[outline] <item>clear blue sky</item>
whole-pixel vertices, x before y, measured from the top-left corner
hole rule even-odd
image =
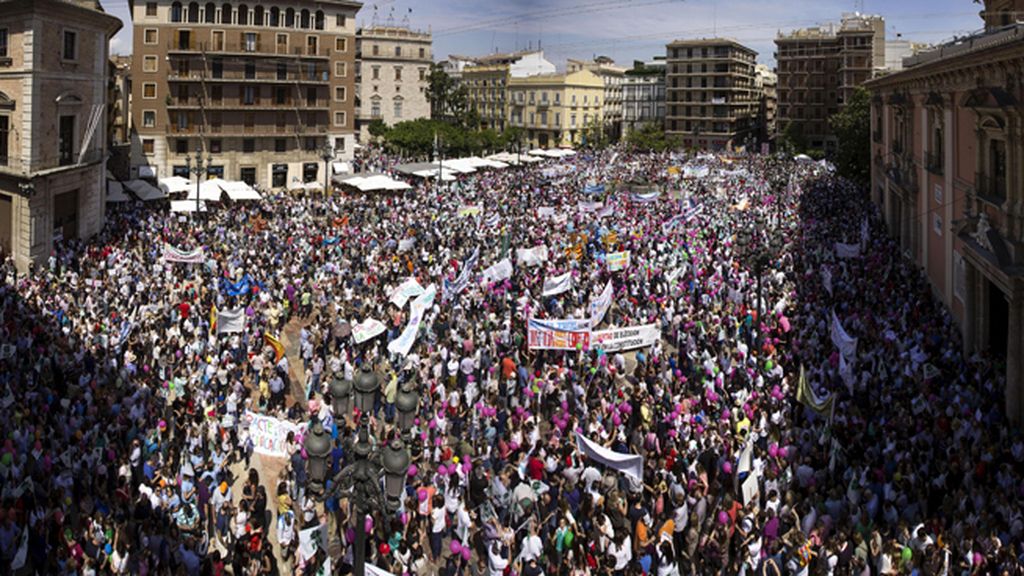
[[[372,21],[402,23],[406,17],[411,27],[433,30],[435,59],[441,60],[449,54],[475,55],[535,47],[541,42],[548,58],[562,68],[566,58],[588,59],[596,55],[608,55],[627,67],[635,59],[645,59],[664,54],[664,45],[673,39],[718,36],[732,37],[758,51],[758,62],[773,64],[773,41],[778,31],[837,21],[842,13],[857,10],[886,17],[887,39],[895,39],[898,32],[906,40],[935,43],[981,28],[980,6],[969,0],[864,0],[862,4],[852,0],[377,0],[365,3],[357,18],[360,24],[369,25]],[[126,0],[101,0],[106,10],[122,18],[127,24],[112,42],[112,53],[131,53],[131,28]]]

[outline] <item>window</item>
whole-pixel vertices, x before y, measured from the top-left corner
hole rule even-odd
[[[157,16],[157,2],[146,2],[146,17],[153,17]]]
[[[207,173],[208,177],[213,178],[224,178],[224,169],[223,165],[214,165],[216,166],[211,166],[207,169]]]
[[[377,119],[381,117],[381,106],[379,100],[375,100],[371,102],[371,118]]]
[[[336,52],[343,52],[347,51],[347,38],[340,37],[336,39]]]
[[[258,50],[257,33],[244,33],[244,51],[249,52],[254,52]]]
[[[343,14],[337,14],[336,17],[336,27],[343,28],[346,26],[346,16]]]
[[[223,87],[219,85],[210,87],[210,99],[213,104],[221,104],[223,97]]]
[[[372,79],[375,80],[379,80],[380,78],[380,66],[373,66],[372,69]]]
[[[426,69],[421,67],[418,71],[419,76],[419,80],[422,81],[426,80]]]
[[[253,105],[256,101],[255,90],[255,86],[243,86],[243,104],[248,105]]]
[[[251,186],[255,185],[256,179],[256,167],[241,167],[240,170],[240,180]]]
[[[401,57],[401,46],[395,46],[395,50],[394,50],[396,58],[397,57]]]
[[[63,45],[62,56],[64,60],[73,61],[77,59],[77,32],[68,30],[63,31]]]
[[[144,72],[151,72],[149,73],[157,72],[158,68],[158,63],[157,56],[153,55],[154,56],[148,55],[144,56],[143,69]]]
[[[180,2],[175,2],[171,4],[170,17],[170,22],[182,22],[182,6]]]
[[[177,154],[188,154],[188,140],[184,139],[177,139],[175,142],[175,150]]]
[[[347,95],[345,86],[336,86],[335,89],[335,93],[334,100],[337,102],[345,102]]]
[[[377,56],[379,55],[379,46],[375,44],[375,45],[372,46],[372,55]]]
[[[317,145],[317,138],[313,137],[307,137],[304,141],[304,149],[307,151],[316,151],[318,146]],[[317,164],[313,163],[312,166],[317,166]],[[308,164],[303,167],[307,167],[310,165]]]
[[[143,126],[147,128],[154,128],[156,123],[156,114],[155,110],[144,110],[143,113]]]
[[[277,80],[287,80],[287,64],[279,62],[277,65]]]
[[[5,166],[8,164],[9,150],[9,144],[10,118],[4,115],[0,117],[0,166]]]
[[[256,68],[255,63],[251,61],[247,61],[244,66],[244,75],[245,79],[256,79]]]
[[[149,45],[154,45],[158,43],[158,29],[152,29],[148,28],[144,30],[144,44]]]
[[[272,167],[272,171],[271,182],[273,187],[278,188],[286,186],[288,173],[288,164],[274,164]]]
[[[397,99],[393,102],[394,114],[394,118],[399,119],[402,117],[402,101]]]
[[[335,62],[335,77],[345,77],[347,74],[347,69],[346,62]]]
[[[223,60],[219,59],[214,59],[211,64],[212,74],[213,78],[219,79],[223,77]]]
[[[345,126],[346,122],[346,113],[342,111],[338,111],[334,113],[334,125],[337,127],[341,127]]]
[[[307,92],[306,96],[307,106],[313,107],[317,105],[317,87],[307,87]]]
[[[280,87],[275,87],[275,104],[279,105],[283,105],[287,104],[287,88],[278,86]]]
[[[279,153],[287,151],[287,140],[283,138],[276,138],[274,146],[275,152]]]
[[[157,87],[156,83],[150,83],[146,82],[148,83],[143,83],[143,99],[156,99],[157,95]]]
[[[421,47],[419,49],[419,58],[425,58],[425,48]]]
[[[307,39],[307,55],[318,55],[318,36],[308,36]]]
[[[251,112],[246,112],[243,119],[244,127],[249,128],[254,127],[255,123],[255,115]]]
[[[222,153],[222,140],[218,139],[212,139],[209,141],[210,145],[210,153]]]
[[[402,79],[402,68],[400,67],[395,67],[395,80],[397,81],[401,81]]]
[[[282,54],[287,53],[288,43],[288,34],[276,34],[276,41],[277,53]]]
[[[243,139],[242,145],[242,149],[243,153],[253,153],[255,150],[255,139],[249,138],[245,138],[247,139]]]
[[[154,154],[154,139],[143,139],[142,142],[143,153],[149,155]]]
[[[334,138],[334,148],[336,153],[340,152],[344,152],[345,148],[345,138],[341,137]]]

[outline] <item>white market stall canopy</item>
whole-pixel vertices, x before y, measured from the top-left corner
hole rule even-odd
[[[170,202],[170,208],[171,212],[180,213],[188,213],[197,211],[197,204],[195,200],[174,200]],[[207,209],[205,202],[198,202],[198,211],[206,213]]]
[[[198,190],[199,196],[199,200],[211,202],[221,202],[222,189],[217,180],[203,182]],[[196,198],[196,187],[192,187],[188,190],[188,194],[185,200],[191,200],[194,205]]]
[[[261,200],[262,196],[255,190],[245,182],[235,181],[217,180],[216,182],[232,201],[255,200]]]
[[[438,174],[438,169],[432,170],[422,170],[411,173],[414,175],[426,179],[432,179],[436,178]],[[455,173],[446,169],[441,169],[441,177],[442,181],[454,181],[457,179]]]
[[[125,183],[125,186],[136,194],[140,200],[145,201],[161,200],[167,197],[166,193],[162,190],[153,186],[144,180],[132,180]]]
[[[467,159],[452,159],[442,161],[441,165],[442,169],[447,169],[454,172],[467,174],[476,172],[476,170]]]
[[[507,168],[508,164],[503,162],[487,159],[483,159],[475,156],[464,159],[469,165],[475,168],[494,168],[498,169]]]
[[[300,190],[313,191],[318,191],[323,189],[323,185],[317,181],[313,181],[304,183],[296,179],[293,180],[288,186],[288,191],[296,191]]]
[[[405,190],[413,187],[404,182],[395,180],[388,176],[380,174],[365,177],[361,176],[354,176],[341,180],[341,183],[357,188],[361,191],[390,190]]]
[[[178,176],[171,176],[173,177],[162,178],[158,181],[161,188],[168,194],[174,194],[188,191],[192,185],[189,179]]]
[[[107,180],[107,192],[106,203],[122,203],[131,201],[131,198],[124,193],[124,188],[122,184],[115,180]]]
[[[351,165],[347,162],[333,162],[332,166],[334,174],[346,174],[351,173]]]
[[[540,149],[536,149],[529,151],[528,155],[557,159],[574,155],[577,153],[570,149],[550,149],[546,150]]]

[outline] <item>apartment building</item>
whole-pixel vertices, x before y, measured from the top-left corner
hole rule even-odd
[[[279,188],[293,181],[323,181],[321,150],[329,144],[336,159],[350,158],[355,142],[355,16],[362,4],[347,0],[290,0],[266,4],[130,0],[134,31],[132,113],[135,131],[132,154],[132,177],[151,178],[176,175],[187,176],[186,157],[201,150],[213,158],[208,175]]]
[[[509,115],[508,93],[510,80],[534,75],[555,74],[556,70],[555,65],[545,59],[542,51],[528,51],[508,54],[496,54],[472,59],[474,63],[466,66],[462,69],[461,85],[466,87],[470,109],[475,111],[479,115],[481,127],[504,131]],[[465,60],[465,57],[450,57],[450,60]]]
[[[359,29],[356,34],[356,84],[358,113],[356,126],[360,140],[365,141],[369,138],[368,124],[376,119],[383,120],[389,126],[401,121],[430,117],[430,105],[427,94],[432,58],[432,37],[430,33],[411,29],[405,26],[374,26]]]
[[[756,122],[757,141],[762,145],[770,143],[776,132],[777,100],[777,76],[771,68],[763,64],[757,64],[755,68],[755,87],[758,100],[758,110]]]
[[[945,304],[962,331],[964,353],[986,352],[996,359],[996,370],[1006,369],[1005,412],[1013,422],[1024,421],[1024,146],[1024,95],[1019,72],[1024,56],[1024,0],[985,1],[985,30],[903,60],[903,69],[865,83],[872,94],[872,183],[870,195],[907,258],[920,265],[936,296]]]
[[[844,15],[838,27],[833,23],[826,26],[807,28],[779,34],[775,41],[778,79],[778,129],[808,147],[828,152],[835,149],[836,141],[829,127],[828,118],[840,110],[858,87],[874,76],[874,70],[883,68],[885,61],[885,25],[883,17],[854,13]]]
[[[106,13],[96,0],[0,0],[0,254],[12,254],[19,272],[26,273],[32,263],[42,263],[52,252],[55,243],[63,240],[84,239],[100,231],[105,219],[106,146],[108,135],[106,122],[109,69],[109,40],[121,27],[120,20]]]
[[[589,62],[571,59],[567,62],[567,72],[570,73],[585,69],[589,70],[601,78],[604,84],[604,94],[602,102],[602,119],[606,138],[616,142],[621,136],[623,109],[623,86],[626,69],[617,65],[611,58],[600,56]]]
[[[605,92],[605,84],[602,78],[590,70],[582,69],[574,72],[562,74],[537,74],[526,76],[515,76],[510,79],[508,90],[509,113],[508,126],[521,128],[525,134],[524,148],[551,148],[585,146],[588,139],[603,131],[602,109]]]
[[[663,58],[647,63],[637,61],[632,68],[624,73],[622,88],[622,111],[621,134],[624,138],[630,133],[652,123],[660,127],[664,126],[666,101],[665,80],[666,63]]]
[[[667,44],[666,103],[666,132],[681,137],[684,146],[719,150],[742,146],[752,139],[758,104],[756,95],[754,66],[757,52],[733,40],[718,38],[710,39],[680,40]]]

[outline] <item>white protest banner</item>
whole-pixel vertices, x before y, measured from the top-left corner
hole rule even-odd
[[[603,319],[610,308],[612,303],[613,293],[613,286],[611,281],[608,281],[600,296],[590,304],[591,327],[596,327]]]
[[[630,251],[623,251],[621,252],[609,253],[606,258],[608,269],[611,272],[624,270],[624,269],[629,267],[630,259]]]
[[[352,326],[352,336],[357,344],[367,341],[385,332],[387,327],[381,322],[372,318],[368,318],[361,323]]]
[[[833,309],[832,314],[831,338],[833,342],[837,347],[841,353],[849,358],[856,358],[857,339],[850,336],[843,328]]]
[[[596,212],[604,206],[604,202],[578,202],[578,210],[583,213]]]
[[[835,245],[835,253],[836,257],[842,259],[855,258],[859,256],[860,252],[860,244],[847,244],[836,242]]]
[[[240,307],[234,310],[230,310],[218,311],[217,316],[217,333],[239,333],[244,332],[245,328],[246,318],[244,309]]]
[[[249,433],[254,445],[254,452],[274,457],[287,457],[287,438],[289,431],[299,435],[303,430],[303,426],[268,416],[258,414],[246,410],[245,421],[248,425]]]
[[[476,205],[462,205],[458,210],[458,216],[461,217],[476,216],[482,212],[482,206]]]
[[[590,341],[591,347],[608,352],[627,350],[646,347],[655,344],[662,335],[658,324],[648,324],[639,326],[613,329],[593,332]]]
[[[554,217],[556,212],[555,207],[539,207],[537,210],[537,217],[542,219],[546,218],[550,218]]]
[[[325,551],[324,561],[320,568],[315,572],[315,576],[328,576],[332,573],[330,556],[326,554],[328,541],[327,534],[327,527],[324,523],[319,525],[299,531],[299,544],[297,552],[298,559],[304,563],[315,557],[318,551],[321,550]]]
[[[544,245],[528,249],[516,249],[516,259],[520,266],[530,267],[540,265],[548,260],[548,248]]]
[[[528,322],[528,347],[532,350],[542,349],[563,350],[574,350],[577,345],[588,346],[590,341],[591,327],[589,319],[582,320],[576,319],[555,320],[530,318]]]
[[[398,338],[392,341],[388,345],[389,352],[403,356],[407,356],[416,339],[420,325],[422,322],[425,312],[430,309],[433,305],[437,290],[436,285],[431,284],[425,291],[412,302],[409,322]]]
[[[164,243],[163,254],[164,259],[168,262],[189,263],[203,263],[205,259],[203,248],[197,248],[187,252],[180,250],[168,243]]]
[[[484,270],[482,274],[483,279],[485,283],[499,282],[511,278],[513,271],[513,266],[511,261],[508,257]]]
[[[417,238],[413,237],[400,240],[398,246],[398,252],[401,253],[411,250],[415,245]]]
[[[831,295],[833,294],[833,290],[832,277],[831,271],[827,267],[823,266],[821,270],[823,284],[828,293]]]
[[[425,291],[415,278],[408,278],[395,290],[391,297],[390,302],[399,308],[404,307],[407,301],[411,298],[417,297]]]
[[[638,455],[624,454],[613,451],[589,439],[577,432],[576,437],[578,450],[590,458],[608,467],[642,481],[643,477],[643,457]]]
[[[744,506],[748,505],[753,499],[758,497],[759,493],[759,474],[755,471],[750,474],[744,481],[741,487]]]
[[[610,216],[614,213],[614,206],[608,205],[599,210],[596,214],[596,217],[600,219],[605,217]]]
[[[559,276],[545,278],[543,287],[542,296],[553,296],[561,294],[571,289],[572,285],[572,272],[567,272]]]

